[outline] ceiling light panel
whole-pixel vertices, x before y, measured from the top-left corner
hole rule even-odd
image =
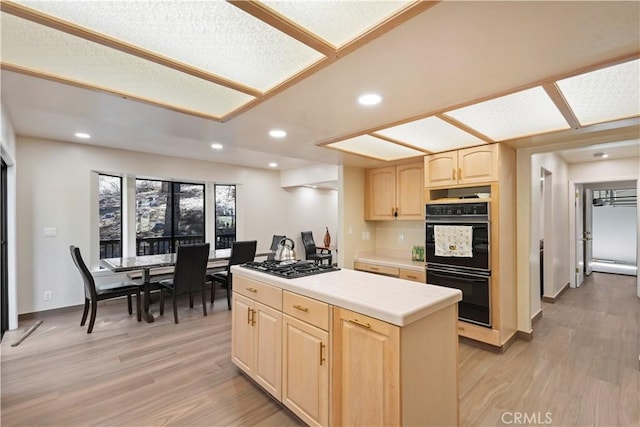
[[[267,6],[323,39],[337,47],[343,46],[374,27],[404,8],[414,1],[354,1],[334,0],[312,1],[278,1],[263,1]]]
[[[542,87],[533,88],[445,113],[447,115],[496,141],[499,141],[571,128]]]
[[[165,1],[149,0],[127,1],[91,1],[81,0],[59,1],[23,1],[18,3],[42,12],[189,65],[260,90],[265,91],[288,79],[321,59],[323,55],[230,4],[224,1]]]
[[[426,153],[397,144],[392,143],[382,139],[369,135],[363,135],[350,139],[341,141],[326,145],[328,147],[335,148],[350,153],[369,157],[387,161],[397,160],[407,158],[424,155]]]
[[[433,152],[437,152],[477,145],[484,144],[484,141],[436,117],[429,117],[424,119],[418,120],[397,126],[377,131],[376,133],[408,144],[417,148]]]
[[[640,116],[640,60],[635,60],[562,80],[556,82],[567,102],[582,125],[586,125],[636,116]]]
[[[254,97],[188,75],[89,41],[24,20],[2,12],[1,20],[2,30],[1,48],[3,64],[16,65],[68,80],[145,100],[187,112],[193,112],[212,117],[220,117],[251,101]]]

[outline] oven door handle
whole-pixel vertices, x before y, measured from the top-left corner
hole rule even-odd
[[[489,276],[484,276],[478,275],[476,276],[465,273],[455,272],[443,272],[446,274],[442,274],[432,269],[431,270],[427,270],[427,272],[433,274],[433,276],[442,278],[446,279],[454,277],[458,281],[470,282],[471,283],[481,281],[486,281]]]

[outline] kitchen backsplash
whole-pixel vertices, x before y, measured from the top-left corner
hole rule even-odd
[[[425,241],[424,221],[381,221],[376,223],[376,240],[375,245],[376,249],[387,249],[397,251],[405,252],[410,259],[413,246],[424,245]]]

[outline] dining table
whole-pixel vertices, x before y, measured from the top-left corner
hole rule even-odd
[[[128,257],[105,258],[100,260],[102,266],[115,273],[121,273],[137,271],[142,271],[143,298],[142,317],[146,322],[151,323],[156,319],[150,311],[151,269],[175,266],[176,260],[176,253],[170,253],[168,254],[143,255]],[[217,249],[210,252],[208,263],[208,269],[219,268],[225,268],[231,255],[231,248],[226,249]],[[256,252],[256,257],[271,255],[272,251]]]

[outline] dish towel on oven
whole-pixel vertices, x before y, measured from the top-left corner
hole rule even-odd
[[[472,240],[473,226],[442,226],[434,225],[435,255],[445,257],[472,257]]]

